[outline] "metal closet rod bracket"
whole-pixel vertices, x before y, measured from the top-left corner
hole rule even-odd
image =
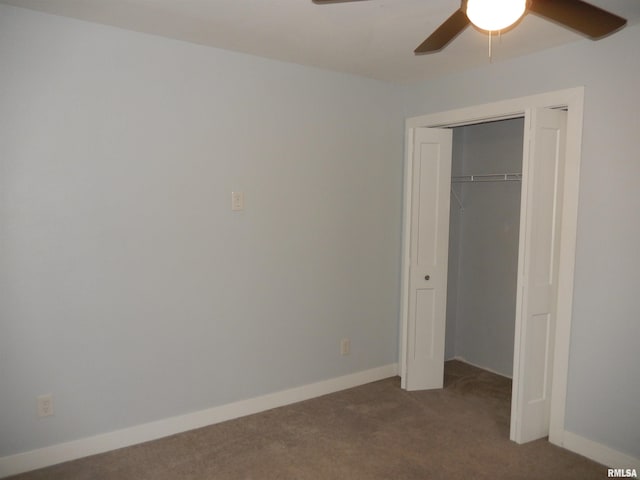
[[[460,211],[463,212],[464,210],[464,206],[463,208],[462,202],[460,198],[452,186],[451,188],[451,192],[458,204]]]

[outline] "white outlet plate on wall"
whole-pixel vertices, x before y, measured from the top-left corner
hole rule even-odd
[[[348,338],[344,338],[341,340],[340,347],[340,352],[342,356],[345,356],[350,354],[350,339]]]
[[[37,397],[37,415],[40,417],[52,416],[54,412],[53,407],[53,399],[52,394],[45,394]]]

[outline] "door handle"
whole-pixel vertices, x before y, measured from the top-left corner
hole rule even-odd
[[[427,281],[430,280],[430,275],[425,275],[424,279]]]

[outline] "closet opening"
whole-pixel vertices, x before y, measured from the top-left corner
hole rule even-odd
[[[445,339],[445,360],[457,360],[509,378],[513,378],[514,347],[517,289],[524,132],[524,117],[520,117],[456,127],[452,128],[453,134],[450,202],[448,265]]]
[[[402,388],[408,390],[443,389],[445,359],[460,357],[485,369],[512,376],[510,428],[509,438],[519,444],[548,436],[550,442],[563,446],[575,262],[581,142],[584,106],[584,88],[578,87],[413,117],[406,120],[406,146],[403,205],[403,242],[400,315],[401,319],[399,368]],[[465,253],[455,260],[449,256],[451,209],[463,207],[451,227],[457,230],[459,242],[466,240],[459,233],[469,230],[463,221],[478,222],[469,212],[481,202],[470,203],[469,187],[487,187],[482,181],[496,180],[499,176],[478,176],[478,172],[452,171],[453,135],[457,127],[512,125],[500,121],[515,120],[525,127],[516,129],[523,134],[521,154],[522,176],[518,185],[518,171],[495,171],[507,184],[521,187],[517,255],[516,294],[511,363],[508,354],[473,350],[488,342],[476,341],[469,345],[463,337],[461,313],[466,307],[461,303],[463,283],[461,273],[480,279],[473,294],[487,295],[497,282],[489,283],[487,269],[477,264],[467,274],[462,265],[455,265],[448,277],[449,261],[464,263]],[[503,331],[486,327],[490,340],[496,340]],[[506,359],[511,365],[500,367],[499,359]],[[488,361],[474,359],[482,353]],[[475,248],[481,242],[476,238],[471,246]],[[452,318],[452,301],[457,311]],[[452,291],[450,281],[458,283]],[[498,143],[506,141],[499,136]]]

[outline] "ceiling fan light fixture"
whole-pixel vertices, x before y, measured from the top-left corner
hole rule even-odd
[[[469,19],[474,25],[483,30],[490,31],[499,31],[507,28],[519,20],[525,12],[526,8],[526,0],[468,0],[466,7],[466,14]]]

